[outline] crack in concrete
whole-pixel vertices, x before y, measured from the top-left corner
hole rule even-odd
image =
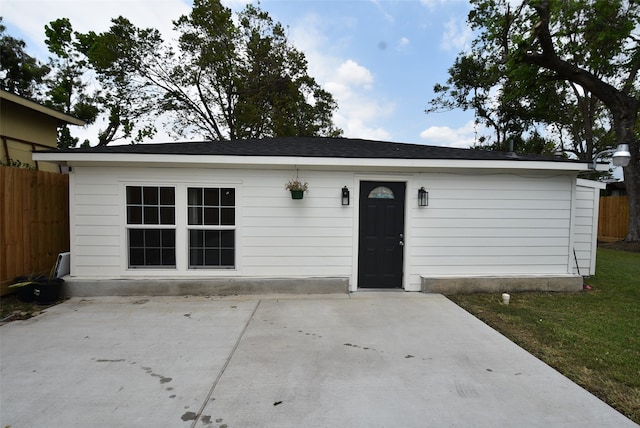
[[[228,366],[237,349],[239,346],[242,339],[255,315],[262,300],[260,299],[256,304],[250,316],[246,322],[242,331],[238,337],[235,343],[222,368],[218,374],[209,391],[202,405],[195,416],[192,423],[190,428],[194,428],[202,416],[202,414],[221,378]]]

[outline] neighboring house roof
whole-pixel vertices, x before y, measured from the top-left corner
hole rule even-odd
[[[0,90],[0,99],[9,101],[22,106],[28,108],[57,119],[59,122],[83,126],[86,122],[67,114],[58,111],[22,97],[1,89]]]
[[[106,162],[139,162],[214,163],[218,162],[242,164],[276,163],[306,165],[408,166],[413,167],[448,166],[442,162],[461,161],[482,161],[484,167],[491,167],[485,161],[507,168],[506,161],[514,168],[522,168],[526,165],[513,165],[512,162],[537,163],[534,169],[550,169],[581,170],[586,169],[583,162],[537,155],[520,155],[513,153],[389,142],[358,139],[315,137],[290,137],[281,138],[153,144],[143,144],[79,148],[38,152],[39,159],[55,161]]]

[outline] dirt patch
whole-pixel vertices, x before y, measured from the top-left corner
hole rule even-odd
[[[622,251],[635,252],[640,252],[640,241],[633,241],[629,242],[625,241],[607,242],[602,242],[598,241],[598,247],[606,249]]]
[[[38,315],[48,308],[62,302],[67,299],[61,299],[53,304],[41,305],[34,302],[23,302],[18,299],[16,293],[0,296],[0,325],[12,321],[29,319],[30,318]]]

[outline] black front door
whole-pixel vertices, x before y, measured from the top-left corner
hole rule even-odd
[[[402,288],[403,266],[405,182],[376,182],[362,181],[360,185],[360,202],[358,276],[358,288]]]

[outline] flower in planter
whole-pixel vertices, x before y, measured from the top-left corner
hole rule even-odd
[[[308,183],[306,182],[302,182],[297,179],[290,179],[285,186],[286,189],[292,191],[303,191],[303,192],[308,190]]]

